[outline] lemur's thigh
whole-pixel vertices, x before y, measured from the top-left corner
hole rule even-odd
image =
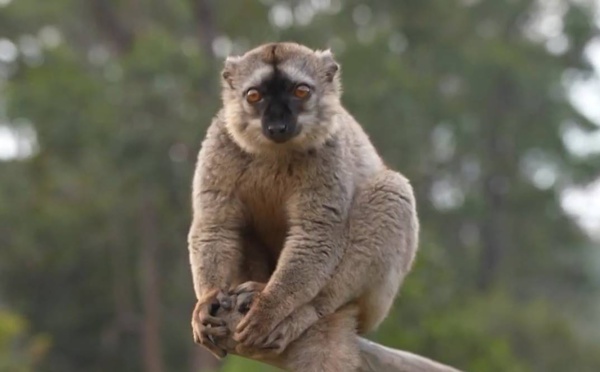
[[[314,300],[298,308],[275,329],[265,340],[265,346],[274,348],[280,351],[321,318],[333,313],[346,304],[353,303],[358,304],[358,332],[363,333],[376,328],[387,315],[404,277],[411,266],[416,248],[418,229],[412,191],[406,179],[397,173],[385,170],[379,174],[360,190],[351,209],[350,219],[346,236],[346,251],[337,269],[329,282]]]
[[[383,170],[371,179],[367,185],[359,191],[351,209],[347,235],[347,250],[339,267],[330,284],[316,300],[317,308],[323,307],[322,311],[332,312],[347,302],[356,299],[359,307],[358,324],[360,333],[372,330],[379,325],[387,315],[402,282],[413,262],[417,243],[418,226],[413,191],[407,179],[398,173],[390,170]]]

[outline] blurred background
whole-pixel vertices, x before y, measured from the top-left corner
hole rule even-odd
[[[332,48],[342,66],[343,102],[363,125],[388,163],[408,176],[416,187],[422,226],[420,257],[389,317],[372,339],[390,346],[422,354],[468,371],[600,371],[600,1],[584,0],[375,0],[224,1],[208,0],[0,0],[0,371],[145,371],[149,372],[268,371],[265,367],[230,356],[221,364],[192,343],[190,316],[194,303],[186,240],[190,217],[190,182],[197,152],[211,118],[219,108],[219,73],[224,57],[268,41],[294,40],[316,48]]]

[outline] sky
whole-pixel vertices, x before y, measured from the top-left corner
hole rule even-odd
[[[570,87],[570,97],[573,105],[593,122],[598,125],[598,130],[593,133],[578,131],[567,132],[562,135],[567,147],[571,152],[580,156],[584,156],[594,153],[600,153],[600,38],[596,38],[588,47],[586,52],[596,71],[596,76],[588,81],[576,83]],[[564,210],[579,222],[583,229],[587,231],[591,236],[600,241],[600,177],[596,182],[581,188],[573,188],[562,191],[561,202]],[[600,16],[597,21],[600,25]]]

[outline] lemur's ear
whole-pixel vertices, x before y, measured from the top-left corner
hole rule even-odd
[[[330,49],[322,51],[316,51],[315,53],[321,62],[321,71],[327,82],[332,82],[336,76],[339,69],[339,65],[336,61]]]
[[[241,60],[241,56],[230,56],[225,59],[224,66],[221,75],[224,80],[229,86],[229,87],[233,89],[233,76],[239,61]]]

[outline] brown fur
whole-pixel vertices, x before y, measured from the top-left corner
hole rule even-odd
[[[192,321],[196,340],[222,356],[206,336],[212,333],[217,335],[220,326],[207,309],[214,297],[215,289],[227,290],[246,281],[267,283],[236,330],[235,338],[247,349],[272,348],[286,356],[286,366],[293,371],[354,371],[357,367],[355,338],[346,335],[367,332],[377,327],[386,316],[405,276],[409,271],[416,253],[419,229],[413,191],[407,179],[385,166],[362,128],[341,105],[338,66],[329,52],[313,51],[297,44],[279,43],[261,46],[241,56],[227,59],[223,75],[223,108],[213,120],[200,150],[193,186],[193,220],[189,236],[190,257],[196,294],[199,302]],[[296,138],[282,144],[276,144],[261,136],[258,119],[242,97],[245,89],[267,77],[274,66],[294,80],[309,79],[316,89],[298,120],[302,130]]]

